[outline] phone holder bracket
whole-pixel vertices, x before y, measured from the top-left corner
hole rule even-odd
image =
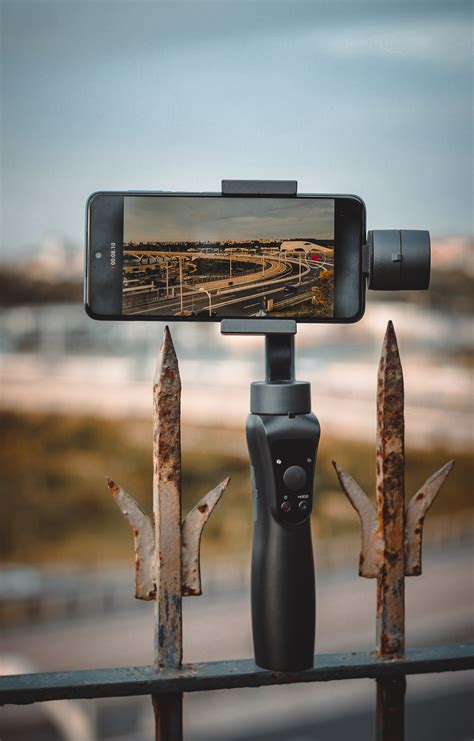
[[[261,414],[309,413],[310,409],[310,387],[308,383],[295,381],[294,336],[297,331],[296,320],[237,319],[224,319],[221,323],[221,333],[227,335],[265,335],[265,381],[253,383],[251,387],[251,412]],[[278,180],[222,180],[222,196],[297,197],[297,181]]]
[[[287,319],[243,319],[239,318],[233,319],[228,318],[221,321],[221,334],[228,335],[265,335],[288,334],[293,335],[297,333],[297,325],[295,320]]]
[[[297,193],[297,181],[289,180],[222,180],[221,185],[221,192],[223,196],[249,196],[272,197],[296,197]]]
[[[233,319],[226,319],[221,322],[221,333],[227,335],[265,335],[265,380],[252,383],[251,388],[250,411],[255,414],[278,415],[285,415],[308,414],[311,410],[311,394],[309,382],[295,380],[295,350],[294,337],[297,331],[295,320]]]

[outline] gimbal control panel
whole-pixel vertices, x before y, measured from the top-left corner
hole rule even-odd
[[[312,500],[315,458],[315,448],[313,439],[284,439],[275,441],[270,447],[275,486],[274,514],[281,523],[286,524],[296,525],[302,522],[310,515],[312,508]]]

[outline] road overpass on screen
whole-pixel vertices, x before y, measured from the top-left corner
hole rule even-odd
[[[333,270],[332,250],[312,243],[311,250],[305,250],[295,243],[296,247],[290,250],[286,242],[284,250],[261,250],[258,254],[232,250],[218,251],[195,251],[129,250],[125,251],[124,278],[124,311],[130,315],[193,315],[205,313],[230,316],[255,316],[265,312],[269,300],[276,308],[293,307],[311,298],[311,286],[315,285],[321,270]],[[214,263],[216,267],[198,274],[197,260]],[[153,266],[160,272],[153,272]]]

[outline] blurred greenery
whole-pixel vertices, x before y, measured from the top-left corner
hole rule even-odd
[[[67,275],[63,281],[30,276],[25,270],[3,265],[0,269],[0,306],[12,306],[51,303],[81,303],[83,296],[83,282],[76,277],[70,279]]]
[[[1,485],[0,498],[0,553],[4,561],[39,562],[80,561],[88,563],[130,558],[131,536],[122,516],[114,505],[105,482],[108,475],[114,478],[150,512],[152,487],[151,424],[143,420],[119,420],[39,414],[4,413],[0,414],[1,443],[0,448]],[[243,430],[183,429],[183,513],[187,512],[203,494],[228,475],[233,476],[229,488],[206,527],[205,550],[228,556],[248,550],[251,538],[252,520],[249,478]],[[313,524],[318,537],[359,530],[357,517],[341,493],[331,463],[333,457],[371,494],[375,489],[375,454],[373,445],[324,437],[319,451]],[[442,513],[467,510],[471,505],[472,458],[463,450],[454,455],[443,450],[411,450],[407,452],[406,490],[408,499],[435,470],[452,457],[456,457],[456,465],[432,511]]]
[[[431,274],[429,291],[403,291],[403,299],[409,304],[438,309],[444,312],[448,311],[471,316],[474,312],[474,276],[458,270],[448,270],[432,269]],[[367,297],[368,301],[382,300],[387,302],[400,300],[400,294],[395,291],[387,292],[381,291],[373,292],[369,291]]]

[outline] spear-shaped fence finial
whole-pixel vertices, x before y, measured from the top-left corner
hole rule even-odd
[[[389,321],[385,335],[378,371],[377,406],[376,509],[361,488],[337,463],[333,462],[341,487],[360,517],[362,538],[359,569],[360,576],[377,578],[377,655],[388,659],[403,658],[405,649],[405,608],[404,585],[405,576],[421,574],[421,548],[424,517],[453,466],[452,460],[430,477],[413,498],[405,511],[404,393],[402,368],[393,324]],[[404,677],[377,678],[377,709],[376,738],[381,741],[404,740],[404,701],[406,681]]]
[[[378,653],[385,655],[402,655],[404,650],[404,577],[421,574],[421,548],[424,517],[453,466],[454,462],[450,461],[430,477],[415,495],[405,510],[404,392],[403,374],[394,326],[390,320],[384,338],[378,371],[377,404],[376,508],[355,480],[337,464],[333,462],[341,487],[359,516],[361,524],[361,550],[359,564],[359,572],[361,576],[378,579]]]
[[[155,636],[155,659],[158,666],[179,666],[182,657],[181,616],[181,596],[197,596],[202,593],[200,569],[200,542],[203,529],[229,482],[227,478],[203,497],[181,523],[181,436],[180,413],[181,384],[177,357],[168,327],[166,327],[157,363],[153,385],[153,521],[127,492],[112,480],[107,481],[117,505],[127,520],[133,532],[136,564],[135,573],[135,595],[137,599],[154,600],[156,605]]]

